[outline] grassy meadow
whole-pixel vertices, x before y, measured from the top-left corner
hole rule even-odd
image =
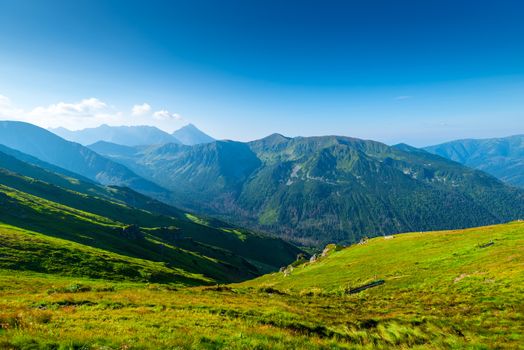
[[[400,234],[391,239],[380,237],[341,250],[333,249],[315,262],[297,266],[287,274],[278,272],[239,284],[199,287],[187,287],[166,283],[160,284],[98,279],[87,279],[4,269],[0,271],[0,349],[216,349],[351,349],[355,348],[488,349],[522,349],[524,328],[524,222],[509,224],[456,231]],[[347,290],[377,279],[385,279],[383,285],[355,294],[348,294]]]

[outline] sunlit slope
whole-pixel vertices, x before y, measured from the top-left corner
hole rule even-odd
[[[3,174],[7,171],[13,173],[38,180],[61,188],[90,196],[94,196],[107,199],[119,203],[165,215],[177,217],[184,217],[184,213],[178,209],[141,194],[127,187],[115,186],[105,186],[88,179],[78,174],[74,173],[53,165],[31,156],[4,146],[0,144],[0,167]],[[21,190],[29,190],[29,188],[13,178],[2,177],[0,183],[20,188],[16,186],[23,186]],[[37,192],[30,192],[36,195],[50,194],[50,191],[44,192],[41,191]]]
[[[135,349],[434,349],[522,349],[524,329],[523,289],[524,223],[511,223],[504,225],[457,231],[405,234],[392,239],[377,238],[365,244],[330,253],[318,262],[294,269],[287,278],[280,272],[251,281],[234,285],[174,289],[166,285],[82,279],[0,269],[0,321],[4,328],[0,333],[0,347],[18,349],[32,348]],[[346,289],[380,278],[385,280],[384,284],[355,294],[347,293]]]
[[[339,251],[333,251],[317,261],[299,266],[286,276],[284,273],[273,273],[243,284],[245,286],[270,286],[278,289],[299,292],[315,291],[332,292],[341,292],[349,288],[353,288],[378,279],[385,279],[385,284],[368,290],[364,293],[375,295],[383,295],[389,298],[399,294],[412,293],[430,294],[435,292],[468,293],[486,292],[501,296],[508,292],[522,297],[524,277],[524,222],[513,222],[507,224],[460,230],[400,234],[388,239],[381,237],[372,239],[364,244],[351,246]]]

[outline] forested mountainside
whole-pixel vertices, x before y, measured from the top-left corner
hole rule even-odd
[[[320,245],[329,242],[355,242],[363,237],[409,231],[467,227],[505,222],[524,216],[524,191],[506,185],[492,176],[407,145],[388,146],[382,143],[338,136],[289,138],[275,134],[263,139],[246,143],[230,141],[220,141],[192,147],[174,144],[125,148],[105,143],[93,145],[92,149],[128,167],[141,176],[168,189],[174,194],[172,200],[179,205],[230,220],[250,227],[277,233],[282,237],[305,244]]]

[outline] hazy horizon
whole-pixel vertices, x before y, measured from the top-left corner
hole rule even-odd
[[[415,145],[402,141],[394,143],[389,143],[374,139],[364,138],[352,135],[336,134],[337,133],[329,134],[296,135],[292,136],[281,133],[282,132],[275,131],[261,137],[247,140],[240,140],[228,138],[215,138],[212,134],[202,129],[193,123],[187,123],[174,130],[175,131],[179,130],[187,126],[192,125],[209,136],[213,137],[217,141],[228,141],[249,142],[259,140],[270,136],[274,134],[278,134],[288,138],[313,137],[335,136],[355,138],[364,140],[368,140],[381,142],[391,146],[398,144],[407,144],[416,147],[427,147],[454,141],[460,141],[474,139],[482,140],[491,139],[507,138],[524,135],[523,133],[517,133],[498,136],[471,138],[459,138],[447,140],[433,144],[427,144]],[[117,127],[151,127],[156,128],[169,134],[174,133],[153,125],[110,125],[105,123],[98,126],[78,129],[69,129],[61,126],[55,127],[43,128],[52,132],[55,130],[64,129],[71,132],[82,131],[88,129],[95,129],[102,126]],[[21,121],[19,120],[0,119],[0,121]]]

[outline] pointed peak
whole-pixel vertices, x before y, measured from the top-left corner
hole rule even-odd
[[[199,129],[194,125],[195,124],[190,123],[173,132],[172,135],[182,143],[188,145],[192,145],[206,143],[210,143],[216,140]]]
[[[189,123],[174,131],[173,134],[184,130],[188,131],[192,131],[201,132],[201,130],[193,124],[191,123]]]

